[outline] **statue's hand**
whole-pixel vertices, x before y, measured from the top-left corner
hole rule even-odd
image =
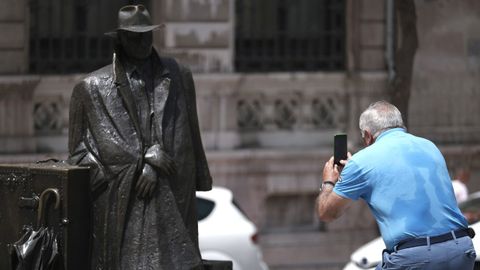
[[[142,173],[139,178],[136,184],[136,190],[138,198],[142,199],[146,199],[150,198],[153,194],[154,191],[157,184],[157,174],[155,170],[149,164],[145,164],[143,168]]]
[[[160,145],[157,144],[150,147],[147,151],[145,155],[145,161],[149,164],[154,167],[159,171],[161,175],[166,177],[173,176],[176,172],[176,168],[175,164],[173,160],[166,152],[161,149]]]

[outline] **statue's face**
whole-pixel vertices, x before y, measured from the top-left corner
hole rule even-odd
[[[118,32],[118,36],[121,44],[124,51],[128,57],[133,58],[139,60],[145,59],[150,56],[152,49],[153,40],[153,36],[151,31],[147,32],[133,32],[120,30]]]

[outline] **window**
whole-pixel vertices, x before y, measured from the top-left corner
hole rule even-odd
[[[235,57],[235,66],[237,71],[244,72],[289,71],[297,70],[302,71],[315,71],[319,70],[332,71],[345,69],[345,0],[297,0],[293,1],[283,0],[236,0]]]
[[[199,221],[205,219],[213,210],[215,206],[215,203],[212,201],[196,197],[197,203],[197,220]]]
[[[117,25],[118,10],[126,4],[139,3],[148,6],[148,1],[108,0],[30,0],[30,53],[29,57],[31,73],[67,73],[90,72],[112,61],[113,43],[110,37],[104,35],[104,33],[115,29]]]

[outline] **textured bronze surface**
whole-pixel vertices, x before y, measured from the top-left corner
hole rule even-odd
[[[195,199],[195,190],[211,190],[211,179],[200,136],[196,108],[194,83],[190,71],[180,66],[172,59],[159,57],[152,47],[152,32],[132,30],[118,29],[113,36],[117,45],[112,64],[90,74],[74,88],[71,100],[70,111],[69,144],[69,163],[91,167],[90,183],[93,196],[93,234],[92,269],[112,270],[145,269],[203,269],[198,246],[198,235]]]
[[[63,257],[63,264],[67,270],[84,270],[89,268],[89,246],[91,231],[89,184],[89,169],[63,164],[24,164],[8,165],[0,165],[0,269],[11,269],[10,253],[12,245],[24,234],[24,229],[29,228],[38,229],[39,215],[46,218],[40,222],[47,227],[53,229],[58,238],[59,250]],[[39,205],[41,194],[50,189],[54,189],[58,193],[55,197],[59,198],[57,210],[55,209],[54,200],[45,201],[42,213],[39,213]],[[69,220],[67,224],[62,220]]]

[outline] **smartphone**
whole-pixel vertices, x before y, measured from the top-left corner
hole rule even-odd
[[[334,136],[334,164],[337,164],[338,166],[342,166],[344,165],[340,164],[340,160],[347,160],[347,135],[345,134],[338,134]]]

